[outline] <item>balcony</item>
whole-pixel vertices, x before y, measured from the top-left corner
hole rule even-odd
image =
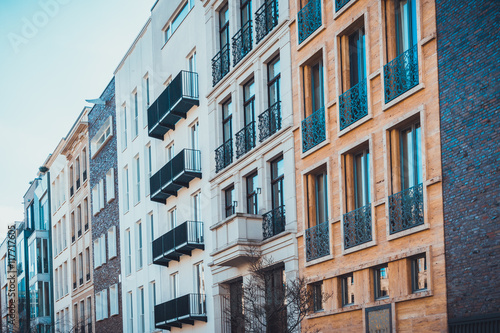
[[[298,27],[298,40],[299,44],[301,43],[322,25],[321,0],[311,0],[297,13]]]
[[[198,74],[194,72],[180,71],[177,75],[148,109],[148,133],[150,137],[156,138],[162,140],[165,133],[175,129],[175,124],[182,118],[186,118],[187,113],[194,105],[199,106],[198,78]]]
[[[390,234],[394,234],[398,232],[406,230],[424,224],[423,186],[424,185],[420,184],[395,194],[389,197],[389,210],[390,230]]]
[[[371,210],[371,204],[369,204],[364,206],[343,215],[343,219],[344,237],[344,249],[348,249],[353,247],[359,245],[366,243],[372,240],[372,233]]]
[[[324,106],[306,118],[302,122],[302,146],[303,152],[305,152],[327,139],[326,138],[325,121],[325,117]]]
[[[173,260],[179,261],[182,255],[191,255],[191,252],[195,249],[200,249],[204,250],[204,237],[203,222],[195,221],[186,221],[180,225],[153,241],[153,262],[156,264],[166,266],[168,267],[168,263]]]
[[[212,58],[212,83],[214,87],[229,71],[230,69],[230,58],[229,43],[220,48],[222,49]]]
[[[329,222],[327,221],[312,227],[305,230],[306,261],[310,261],[322,257],[326,256],[330,254],[329,231]]]
[[[252,20],[248,20],[241,28],[232,38],[233,46],[232,44],[233,50],[233,66],[235,66],[251,51],[253,46],[252,31]]]
[[[247,125],[235,135],[236,141],[236,158],[239,158],[251,150],[256,146],[255,123],[256,122],[252,122]]]
[[[367,84],[366,80],[361,81],[339,96],[339,110],[340,114],[339,116],[340,130],[342,130],[359,120],[368,115],[367,92]]]
[[[259,138],[260,142],[262,142],[269,137],[281,129],[281,115],[280,102],[278,101],[258,116],[259,122]]]
[[[215,150],[215,152],[216,172],[218,172],[226,167],[232,163],[233,159],[233,154],[232,139],[229,139],[222,145]]]
[[[214,264],[220,266],[237,266],[241,264],[246,263],[249,257],[248,246],[252,244],[259,245],[263,239],[263,234],[262,230],[263,224],[263,217],[259,215],[239,213],[235,213],[222,221],[211,226],[210,229],[214,237],[214,252],[210,254],[213,258]]]
[[[389,102],[395,98],[401,95],[415,86],[419,84],[418,53],[417,43],[406,51],[384,66],[385,103]]]
[[[154,310],[155,326],[158,329],[162,329],[169,330],[173,327],[181,328],[183,323],[193,325],[195,320],[206,322],[207,320],[206,307],[206,296],[203,294],[187,294],[185,295],[155,306]]]
[[[263,215],[263,224],[262,222],[263,238],[264,240],[272,237],[281,233],[285,230],[286,223],[285,212],[285,206],[280,206],[270,211]]]
[[[337,12],[345,6],[350,0],[335,0],[335,11]]]
[[[256,43],[259,43],[273,28],[277,26],[279,17],[278,6],[278,0],[268,0],[255,12],[255,25]]]
[[[156,173],[150,178],[150,186],[151,200],[157,202],[165,204],[168,197],[172,195],[176,196],[178,190],[184,187],[188,188],[191,180],[202,177],[201,168],[201,154],[200,150],[184,149],[178,154]]]

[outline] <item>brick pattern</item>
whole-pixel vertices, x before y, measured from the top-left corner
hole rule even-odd
[[[500,307],[500,266],[498,262],[500,231],[499,225],[500,213],[500,146],[498,142],[500,135],[500,29],[500,2],[496,0],[458,1],[436,0],[441,123],[445,243],[446,253],[446,271],[448,306],[448,315],[450,320],[498,312]]]
[[[107,232],[111,226],[116,226],[116,235],[119,235],[119,214],[118,193],[117,150],[115,92],[115,82],[113,78],[103,93],[100,98],[106,102],[106,105],[95,105],[89,113],[89,147],[92,139],[110,115],[113,116],[112,126],[114,135],[105,145],[95,157],[90,159],[90,187],[91,189],[98,184],[102,178],[106,182],[106,174],[110,168],[114,168],[115,190],[115,199],[109,203],[105,200],[104,209],[95,216],[92,215],[92,241],[97,240],[102,234],[106,235],[106,252],[108,257],[108,239]],[[94,270],[94,291],[97,293],[108,288],[108,318],[95,323],[95,332],[114,332],[122,331],[122,304],[121,297],[119,297],[119,314],[109,318],[109,308],[110,304],[109,295],[109,287],[119,282],[119,277],[121,270],[119,237],[117,237],[117,257],[112,259],[107,259],[105,264]],[[93,319],[95,322],[95,299],[94,297]],[[121,295],[121,285],[119,284],[119,295]],[[103,189],[106,191],[106,183]]]

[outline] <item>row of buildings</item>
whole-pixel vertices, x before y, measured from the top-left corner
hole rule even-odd
[[[269,259],[263,273],[266,283],[262,297],[267,309],[284,305],[287,285],[304,277],[313,300],[299,326],[290,330],[291,309],[269,316],[252,331],[261,332],[447,332],[497,332],[500,324],[498,267],[499,148],[499,5],[498,1],[397,0],[157,0],[149,18],[115,71],[113,78],[93,107],[84,107],[72,128],[41,166],[24,197],[25,220],[16,224],[16,264],[12,266],[7,256],[11,248],[6,239],[0,248],[2,331],[71,332],[249,332],[250,306],[245,294],[251,284],[254,253]],[[16,296],[11,296],[8,276],[14,270],[17,280]]]

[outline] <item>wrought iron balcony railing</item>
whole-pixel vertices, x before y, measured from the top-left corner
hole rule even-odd
[[[225,143],[218,147],[215,151],[216,172],[218,172],[226,167],[232,163],[233,159],[233,150],[232,139],[228,139]]]
[[[233,52],[233,66],[240,62],[252,49],[253,45],[252,30],[252,20],[248,20],[241,28],[232,38],[233,46],[232,44]]]
[[[229,43],[222,47],[220,51],[212,58],[212,79],[213,77],[212,83],[214,87],[229,71],[230,69],[230,50]]]
[[[160,203],[166,203],[166,199],[172,195],[177,196],[177,191],[183,187],[189,187],[189,182],[195,178],[202,178],[201,167],[201,152],[198,150],[188,149],[184,149],[168,162],[156,173],[150,178],[150,186],[151,200]]]
[[[299,44],[301,43],[322,25],[321,0],[311,0],[297,13],[298,21],[298,38]]]
[[[235,135],[236,143],[236,158],[238,158],[245,154],[254,148],[255,148],[256,144],[255,126],[255,122],[251,122],[251,123],[247,125]]]
[[[259,43],[278,23],[279,16],[278,5],[278,0],[268,0],[255,12],[255,25],[256,43]]]
[[[206,305],[206,296],[203,294],[193,294],[195,293],[185,295],[155,306],[154,310],[155,328],[169,330],[173,327],[181,328],[183,324],[189,324],[193,325],[195,320],[207,322]]]
[[[259,138],[260,142],[262,142],[273,134],[281,129],[281,117],[280,100],[270,107],[265,111],[259,115]]]
[[[171,130],[175,129],[175,124],[182,118],[186,118],[188,111],[195,105],[199,105],[198,73],[186,71],[180,71],[177,75],[148,109],[148,132],[149,136],[159,139],[163,139],[164,134]]]
[[[389,208],[390,230],[390,234],[392,234],[412,228],[416,226],[424,224],[423,184],[420,184],[404,190],[389,197]]]
[[[263,238],[264,240],[279,234],[285,230],[286,223],[285,210],[285,205],[276,208],[268,212],[263,215],[263,222],[262,226],[263,230]]]
[[[337,12],[347,4],[350,0],[335,0],[335,11]]]
[[[343,219],[344,237],[344,248],[348,249],[361,244],[366,243],[372,240],[372,232],[371,209],[371,203],[343,215]]]
[[[191,251],[195,249],[204,249],[204,226],[203,222],[197,221],[186,221],[153,241],[153,262],[159,265],[168,266],[168,263],[173,260],[179,261],[182,255],[191,255]]]
[[[361,81],[339,96],[339,108],[340,116],[339,114],[340,129],[342,130],[359,120],[368,115],[367,90],[367,83],[366,79]]]
[[[418,55],[418,51],[417,44],[414,45],[400,55],[384,66],[385,103],[386,103],[401,95],[418,84],[419,82]]]
[[[306,261],[313,260],[330,254],[329,229],[329,222],[327,221],[312,227],[305,230],[306,254]]]
[[[325,117],[324,106],[306,118],[302,122],[302,146],[303,152],[305,152],[327,139],[326,138]]]

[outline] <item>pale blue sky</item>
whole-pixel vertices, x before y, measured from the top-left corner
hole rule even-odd
[[[155,0],[0,0],[0,161],[0,241],[6,233],[6,227],[14,221],[23,219],[22,198],[39,167],[67,133],[86,103],[84,99],[97,98],[112,78],[113,72],[146,21]]]

